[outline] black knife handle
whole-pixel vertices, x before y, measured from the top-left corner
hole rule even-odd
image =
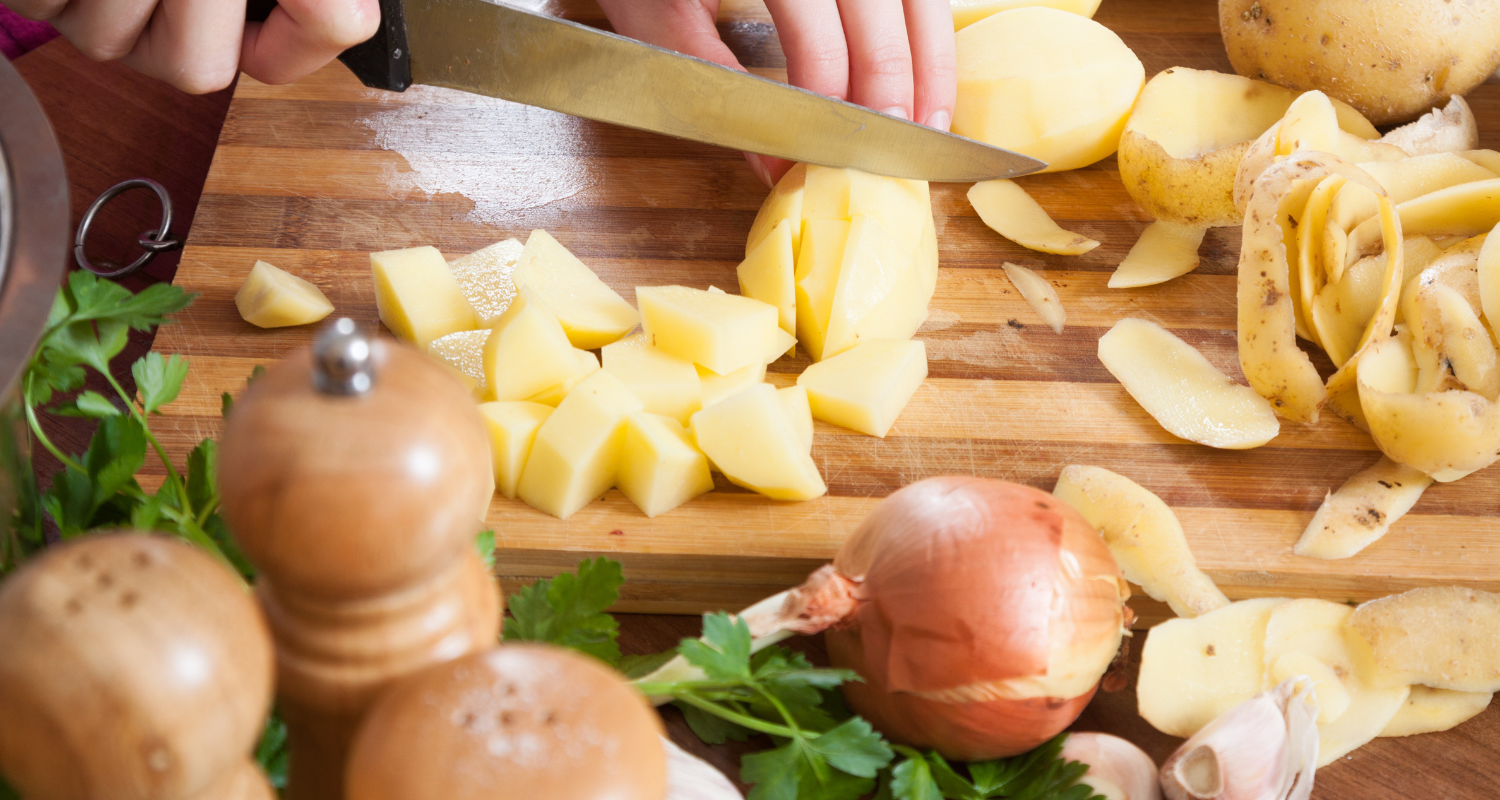
[[[402,92],[412,84],[409,54],[401,0],[379,0],[381,15],[380,27],[372,38],[343,52],[339,58],[366,87]],[[246,21],[263,22],[276,6],[276,0],[246,0]]]

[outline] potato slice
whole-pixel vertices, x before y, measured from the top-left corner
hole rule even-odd
[[[870,435],[883,438],[928,374],[925,347],[921,340],[872,340],[808,367],[797,379],[797,385],[806,389],[813,418]]]
[[[780,328],[791,336],[796,336],[796,306],[794,240],[792,233],[795,223],[791,220],[783,220],[736,269],[741,295],[762,301],[777,308]]]
[[[1325,766],[1376,737],[1399,711],[1409,692],[1407,684],[1382,689],[1374,683],[1377,670],[1374,654],[1363,640],[1344,626],[1354,610],[1346,605],[1318,599],[1298,599],[1278,606],[1271,610],[1266,623],[1264,653],[1269,685],[1275,684],[1274,666],[1287,654],[1296,653],[1311,657],[1329,668],[1339,680],[1348,698],[1345,709],[1331,720],[1319,722],[1318,767]],[[1335,697],[1338,691],[1319,692],[1319,701],[1327,694]]]
[[[841,219],[828,220],[811,219],[805,221],[801,244],[796,263],[796,307],[797,338],[806,347],[814,362],[822,357],[836,288],[849,234],[850,223]]]
[[[1500,237],[1491,232],[1479,254],[1476,267],[1477,273],[1476,277],[1483,315],[1497,344],[1500,344]]]
[[[713,483],[704,454],[699,451],[682,425],[672,418],[644,412],[633,412],[626,417],[622,449],[616,482],[623,494],[649,518],[665,513],[713,489]]]
[[[950,0],[955,32],[998,12],[1027,6],[1043,6],[1054,8],[1092,18],[1102,0]]]
[[[1500,178],[1460,184],[1432,192],[1401,203],[1396,208],[1403,234],[1407,236],[1422,235],[1432,237],[1447,235],[1471,236],[1490,231],[1500,220]],[[1362,256],[1380,250],[1381,224],[1378,217],[1364,221],[1351,231],[1345,261],[1350,263]]]
[[[762,363],[748,365],[725,375],[720,375],[700,366],[696,366],[701,388],[701,406],[706,408],[748,387],[764,382],[766,374],[766,365]]]
[[[1265,683],[1265,652],[1266,626],[1273,609],[1289,601],[1275,597],[1240,601],[1192,619],[1171,619],[1149,630],[1142,652],[1137,690],[1139,714],[1157,729],[1172,736],[1191,737],[1211,721],[1262,691]]]
[[[1208,228],[1158,220],[1147,226],[1136,243],[1108,280],[1109,288],[1135,288],[1162,283],[1195,270],[1199,264],[1198,251]]]
[[[652,346],[646,333],[638,333],[602,348],[603,368],[612,372],[641,399],[647,412],[673,418],[684,424],[702,405],[702,385],[698,371],[693,364]]]
[[[1236,384],[1188,344],[1155,323],[1127,317],[1099,339],[1098,351],[1100,360],[1140,405],[1170,433],[1188,440],[1223,449],[1246,449],[1262,446],[1279,432],[1279,423],[1269,403],[1250,388]]]
[[[1125,477],[1100,467],[1071,465],[1064,468],[1053,491],[1054,495],[1081,513],[1104,539],[1126,579],[1140,586],[1151,598],[1166,602],[1179,617],[1196,617],[1226,606],[1230,603],[1217,587],[1197,566],[1176,516],[1159,497]]]
[[[795,340],[779,328],[779,314],[775,307],[751,298],[676,286],[637,287],[637,300],[641,308],[642,326],[654,346],[667,353],[723,374],[757,363],[769,362],[784,353]]]
[[[564,520],[613,486],[617,476],[626,418],[630,413],[643,410],[642,402],[611,373],[602,369],[595,372],[577,386],[539,428],[517,487],[517,496],[531,506]]]
[[[1407,700],[1397,714],[1380,733],[1379,737],[1400,737],[1448,730],[1476,716],[1487,708],[1494,694],[1488,692],[1460,692],[1417,685],[1412,686]]]
[[[1416,394],[1417,366],[1407,337],[1396,337],[1374,342],[1359,360],[1359,397],[1374,441],[1387,456],[1432,476],[1438,482],[1451,482],[1492,464],[1500,455],[1500,405],[1471,392],[1456,390]]]
[[[1046,324],[1060,335],[1064,330],[1066,314],[1055,289],[1049,282],[1030,269],[1007,262],[1001,265],[1007,276],[1021,295]]]
[[[875,216],[856,213],[852,218],[829,314],[825,340],[817,355],[820,360],[837,355],[863,342],[881,339],[910,339],[926,318],[930,296],[922,292],[923,281],[911,251],[902,249],[888,226]]]
[[[1292,551],[1297,555],[1325,559],[1339,559],[1353,556],[1386,534],[1392,524],[1406,514],[1420,498],[1433,479],[1417,470],[1383,456],[1374,464],[1351,477],[1337,491],[1328,494]]]
[[[1121,178],[1131,196],[1156,219],[1197,227],[1239,225],[1243,218],[1234,201],[1234,182],[1241,161],[1254,139],[1276,126],[1299,93],[1291,90],[1231,74],[1174,67],[1155,75],[1142,90],[1121,137],[1118,159]],[[1339,126],[1364,138],[1375,138],[1380,134],[1348,105],[1334,101]]]
[[[512,237],[449,262],[449,268],[459,285],[461,291],[473,307],[480,326],[487,327],[492,326],[513,300],[516,292],[512,277],[514,269],[524,249],[522,243]]]
[[[316,285],[288,273],[264,261],[256,261],[236,295],[234,301],[243,320],[262,328],[274,328],[310,324],[324,318],[335,309]]]
[[[479,327],[474,310],[465,297],[442,255],[434,246],[371,253],[370,257],[376,293],[376,303],[380,319],[394,335],[423,349],[433,340],[450,333]]]
[[[533,230],[511,275],[516,286],[532,289],[538,300],[558,318],[573,345],[581,349],[596,349],[621,338],[641,321],[635,309],[545,230]]]
[[[694,414],[690,423],[690,430],[699,449],[734,483],[778,500],[809,500],[826,494],[827,488],[803,443],[776,389],[768,384],[760,384],[745,389]]]
[[[1384,685],[1414,684],[1465,692],[1492,692],[1500,690],[1500,595],[1461,587],[1425,587],[1364,603],[1355,609],[1347,624],[1371,647]]]
[[[1144,68],[1139,59],[1112,30],[1085,17],[1051,8],[1028,7],[999,12],[956,33],[958,91],[952,124],[952,132],[1047,161],[1046,171],[1076,169],[1106,157],[1116,151],[1122,130],[1144,82]]]
[[[535,299],[529,289],[523,287],[487,337],[482,354],[483,366],[490,397],[496,400],[524,400],[565,381],[577,371],[578,361],[574,355],[576,351],[556,317]]]
[[[1047,213],[1021,186],[1010,180],[1000,179],[975,183],[967,194],[969,201],[984,223],[993,230],[1014,242],[1030,249],[1058,255],[1080,255],[1097,247],[1099,242],[1078,234],[1067,231],[1058,226]]]
[[[1383,198],[1384,189],[1357,168],[1328,153],[1301,152],[1271,166],[1256,181],[1247,211],[1238,274],[1238,326],[1240,363],[1248,381],[1283,417],[1300,422],[1316,422],[1319,409],[1331,393],[1341,393],[1353,385],[1353,370],[1346,364],[1326,388],[1310,359],[1295,344],[1297,312],[1294,304],[1286,232],[1294,227],[1293,212],[1283,201],[1292,199],[1294,208],[1298,186],[1336,174],[1366,186],[1382,198],[1380,218],[1386,223],[1383,229],[1390,251],[1397,255],[1389,259],[1382,284],[1383,305],[1367,325],[1358,347],[1391,329],[1398,299],[1401,276],[1401,232],[1390,202]]]
[[[489,399],[490,392],[484,373],[483,350],[492,330],[488,329],[454,332],[434,340],[428,346],[427,351],[430,356],[451,367],[458,373],[477,398],[484,400]]]
[[[778,393],[784,404],[798,438],[803,444],[806,451],[810,454],[814,438],[814,425],[810,402],[807,390],[801,386],[792,386],[779,389]]]
[[[515,499],[521,475],[539,429],[554,411],[554,407],[526,401],[484,402],[478,406],[489,436],[496,490],[507,498]]]
[[[1449,99],[1448,105],[1440,110],[1435,108],[1413,121],[1392,130],[1381,137],[1380,142],[1397,146],[1413,156],[1428,154],[1464,152],[1478,148],[1479,133],[1473,113],[1461,95],[1453,94]]]
[[[591,352],[575,348],[572,354],[575,366],[569,376],[560,383],[531,396],[527,400],[555,408],[580,383],[594,372],[601,368],[600,359]]]
[[[747,258],[762,241],[783,221],[790,221],[794,252],[800,246],[802,226],[802,205],[808,165],[798,163],[794,165],[777,183],[761,206],[753,223],[747,240],[745,254]]]

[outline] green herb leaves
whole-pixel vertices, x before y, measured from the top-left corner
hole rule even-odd
[[[511,615],[503,627],[503,640],[508,641],[543,641],[579,650],[612,665],[620,661],[618,642],[618,623],[603,611],[615,603],[624,580],[621,565],[604,557],[580,562],[576,575],[564,572],[551,580],[541,580],[511,596],[506,604]]]
[[[1010,800],[1102,800],[1091,788],[1078,782],[1089,767],[1081,763],[1065,761],[1059,755],[1068,734],[1063,733],[1030,752],[1012,758],[966,764],[967,779],[936,752],[923,753],[908,747],[895,748],[905,759],[892,770],[878,797],[899,800],[987,800],[994,797]]]

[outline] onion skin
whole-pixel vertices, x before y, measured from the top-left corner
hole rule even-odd
[[[923,481],[896,492],[873,511],[835,558],[834,568],[859,584],[860,605],[849,620],[826,634],[832,664],[857,671],[866,682],[843,684],[851,707],[894,741],[936,750],[949,759],[980,760],[1010,756],[1035,748],[1066,728],[1086,706],[1123,636],[1126,584],[1101,538],[1078,512],[1043,491],[992,479],[949,476]],[[1070,697],[985,697],[984,686],[1045,676],[1054,650],[1076,646],[1091,653],[1085,685]],[[954,700],[954,691],[978,687],[970,701]]]

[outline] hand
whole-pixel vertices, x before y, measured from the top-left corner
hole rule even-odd
[[[143,73],[165,81],[191,94],[211,92],[230,86],[239,70],[266,83],[288,83],[311,73],[336,57],[340,52],[373,36],[379,24],[378,0],[282,0],[264,23],[245,23],[245,0],[4,0],[9,7],[22,16],[48,21],[85,54],[96,61],[117,60]]]
[[[954,34],[949,0],[766,0],[786,56],[790,84],[948,131],[956,94],[956,68]],[[719,37],[714,25],[720,0],[598,0],[617,33],[738,69],[744,69]],[[745,154],[756,174],[770,186],[791,166],[784,160]]]

